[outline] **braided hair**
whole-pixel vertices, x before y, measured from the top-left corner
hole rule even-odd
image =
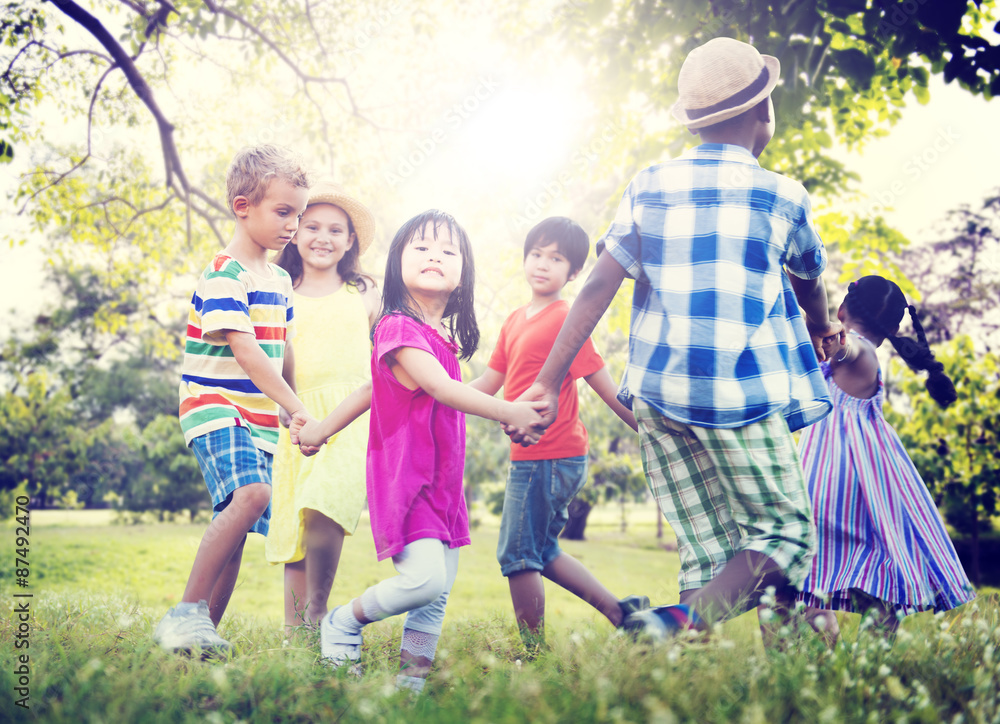
[[[945,374],[943,365],[936,359],[927,342],[925,333],[914,306],[907,303],[902,291],[895,283],[880,276],[872,275],[863,277],[849,285],[844,303],[850,315],[859,320],[870,330],[886,338],[913,371],[928,371],[926,387],[932,398],[944,409],[957,399],[953,381]],[[905,311],[909,313],[917,339],[894,335],[892,331],[897,330]]]

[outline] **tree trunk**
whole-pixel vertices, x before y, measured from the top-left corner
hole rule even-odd
[[[587,519],[592,508],[591,504],[579,498],[574,498],[568,507],[568,512],[569,518],[560,536],[562,538],[569,540],[585,540],[584,533],[586,527]]]

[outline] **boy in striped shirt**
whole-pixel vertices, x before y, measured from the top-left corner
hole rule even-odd
[[[292,283],[288,273],[268,261],[268,254],[282,249],[294,235],[307,202],[308,186],[304,170],[285,150],[267,144],[240,150],[227,172],[227,198],[236,221],[236,230],[228,246],[214,257],[201,276],[191,302],[180,388],[180,422],[186,441],[196,455],[213,501],[213,520],[202,539],[181,602],[165,614],[153,636],[165,650],[226,653],[231,647],[215,630],[227,606],[239,572],[247,532],[267,533],[271,492],[271,466],[278,439],[278,405],[296,419],[308,413],[282,375],[283,366],[292,364],[290,340],[293,334]]]

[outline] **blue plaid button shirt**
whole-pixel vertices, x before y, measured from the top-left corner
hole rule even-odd
[[[618,395],[627,406],[637,396],[671,419],[698,426],[726,428],[745,426],[781,410],[792,431],[813,423],[829,413],[831,402],[802,316],[783,266],[802,278],[817,278],[827,266],[824,248],[812,222],[808,193],[798,182],[761,168],[750,152],[736,145],[702,144],[677,159],[642,170],[627,187],[613,223],[602,240],[608,253],[635,279],[627,366]]]

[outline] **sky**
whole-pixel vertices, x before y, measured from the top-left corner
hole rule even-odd
[[[988,102],[936,77],[931,79],[931,101],[922,107],[911,96],[900,120],[884,138],[871,141],[859,152],[838,151],[848,168],[861,174],[858,201],[837,203],[842,209],[882,215],[914,242],[933,240],[948,212],[963,203],[977,208],[985,197],[1000,186],[1000,141],[1000,98]],[[480,158],[484,167],[505,162],[515,167],[529,157],[536,162],[565,155],[565,128],[577,111],[573,95],[554,93],[551,89],[567,87],[563,79],[531,78],[513,75],[500,86],[485,77],[464,102],[477,105],[473,116],[459,113],[441,119],[450,153],[434,154],[425,166],[411,170],[417,176],[435,177],[434,165],[446,162],[451,154]],[[0,248],[0,324],[24,324],[38,311],[45,297],[42,280],[42,259],[35,243],[13,248]],[[402,183],[397,191],[407,194],[413,208],[431,206],[450,208],[436,183]],[[0,193],[13,188],[17,165],[0,168]],[[5,232],[27,228],[26,219],[4,215]],[[531,107],[537,112],[528,120],[519,109]],[[496,138],[516,139],[516,144],[497,145]],[[545,213],[561,213],[556,204]],[[436,143],[434,137],[421,139],[426,144]],[[399,170],[394,161],[385,168]],[[761,163],[767,165],[766,152]]]

